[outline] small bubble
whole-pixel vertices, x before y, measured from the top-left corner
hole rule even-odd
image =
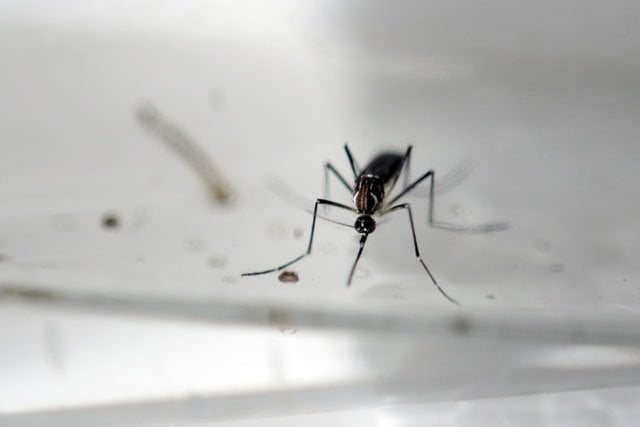
[[[370,271],[367,269],[363,267],[357,267],[354,275],[355,277],[360,279],[368,277],[370,275]]]
[[[268,229],[267,231],[269,236],[273,238],[280,239],[281,239],[285,236],[286,232],[286,228],[282,225],[276,224],[272,224]]]
[[[493,294],[489,294],[485,296],[487,298],[485,299],[493,300],[497,298],[493,295]]]
[[[237,278],[232,276],[224,276],[221,280],[223,283],[232,284],[236,283],[237,282]]]
[[[458,204],[454,204],[449,208],[449,212],[454,216],[456,217],[460,217],[464,214],[465,210],[462,206]]]
[[[282,334],[288,336],[295,335],[298,331],[296,328],[282,327],[279,328],[279,329]]]
[[[192,252],[202,252],[206,249],[206,244],[202,239],[198,238],[188,238],[183,241],[183,246],[187,251]]]
[[[547,252],[550,250],[551,246],[550,242],[546,240],[542,239],[541,239],[534,241],[534,248],[542,252]]]
[[[224,267],[227,263],[228,262],[226,257],[222,255],[217,255],[209,257],[208,262],[209,265],[214,268],[220,268]]]
[[[132,228],[137,229],[142,227],[148,222],[150,218],[150,214],[148,210],[143,208],[139,209],[134,213],[131,225]]]
[[[337,247],[334,243],[327,241],[320,243],[319,247],[319,251],[323,253],[324,254],[331,254],[335,252],[337,248]]]
[[[143,256],[139,256],[135,258],[135,261],[138,263],[144,263],[145,261],[145,257]]]
[[[288,271],[284,270],[278,277],[278,280],[283,283],[295,283],[299,281],[299,278],[297,273],[293,271]]]
[[[560,273],[564,271],[564,265],[560,263],[555,263],[550,268],[552,272],[556,273]]]

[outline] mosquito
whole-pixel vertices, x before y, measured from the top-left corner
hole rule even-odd
[[[354,206],[349,206],[324,198],[319,198],[315,201],[309,242],[305,253],[279,266],[266,270],[242,274],[242,276],[250,276],[266,274],[282,270],[311,254],[319,205],[330,206],[350,211],[358,215],[352,228],[360,235],[358,252],[348,275],[347,286],[351,284],[357,264],[363,252],[368,236],[376,230],[376,221],[374,217],[379,218],[391,213],[403,210],[407,212],[412,235],[415,256],[439,292],[449,301],[459,305],[457,301],[448,295],[438,283],[421,256],[416,236],[412,210],[409,203],[396,203],[422,182],[429,180],[428,224],[432,227],[453,231],[470,232],[491,232],[507,228],[507,223],[498,223],[470,226],[463,226],[434,220],[434,208],[435,170],[429,170],[410,184],[410,169],[412,146],[408,146],[406,152],[385,151],[377,155],[361,170],[346,143],[344,149],[354,176],[353,186],[349,183],[331,162],[325,162],[324,169],[325,197],[327,197],[329,177],[332,173],[338,180],[352,195]],[[390,194],[404,170],[403,189],[391,198]]]

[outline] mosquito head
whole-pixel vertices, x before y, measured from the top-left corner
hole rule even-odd
[[[376,226],[376,222],[371,216],[367,215],[362,215],[357,218],[355,222],[354,227],[357,232],[362,235],[367,235],[375,231]]]

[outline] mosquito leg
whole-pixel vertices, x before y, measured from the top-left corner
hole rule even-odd
[[[260,275],[269,273],[281,270],[293,264],[302,259],[311,253],[315,229],[318,207],[320,205],[328,205],[337,207],[351,211],[356,212],[354,208],[329,200],[323,199],[317,199],[314,206],[313,217],[312,221],[310,237],[308,246],[306,252],[290,261],[277,267],[262,271],[247,273],[243,273],[242,276],[247,276]]]
[[[413,220],[411,208],[408,203],[398,205],[394,206],[385,212],[385,214],[391,212],[401,209],[406,209],[408,214],[413,239],[415,254],[418,260],[424,268],[427,273],[435,286],[446,299],[455,304],[460,305],[457,301],[449,296],[438,284],[434,277],[420,255],[419,249],[415,232],[414,222]]]
[[[346,180],[330,162],[326,162],[324,166],[324,190],[323,195],[325,199],[329,199],[329,172],[333,173],[336,178],[348,189],[351,194],[353,189]]]
[[[431,178],[429,186],[428,222],[431,227],[438,228],[450,231],[477,233],[485,233],[498,231],[507,229],[510,226],[505,222],[473,225],[467,226],[438,221],[434,220],[435,196],[435,170],[430,170],[417,179],[391,200],[389,204],[392,205],[402,197],[415,188],[419,184],[426,179]]]
[[[410,167],[411,159],[412,145],[409,145],[406,152],[403,165],[404,171],[403,185],[403,189],[406,189],[408,187],[410,178]]]
[[[344,148],[350,164],[352,170],[354,175],[354,179],[357,178],[360,173],[360,168],[355,161],[347,144],[345,142]]]
[[[412,183],[408,185],[396,196],[388,203],[391,205],[408,193],[412,190],[419,184],[423,181],[430,177],[432,178],[430,183],[429,212],[429,219],[430,225],[432,221],[433,203],[434,177],[435,173],[432,169],[417,179]],[[408,149],[408,153],[410,156],[410,152]]]

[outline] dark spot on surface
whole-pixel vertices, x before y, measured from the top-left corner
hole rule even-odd
[[[487,296],[486,294],[486,299],[494,300],[497,297],[493,296],[495,295],[489,294]]]
[[[303,230],[299,227],[298,227],[294,229],[294,238],[296,239],[300,239],[303,235],[304,234]]]
[[[564,265],[560,263],[555,263],[550,268],[552,272],[556,273],[560,273],[564,271]]]
[[[293,271],[290,271],[286,270],[282,272],[281,272],[279,276],[278,275],[278,280],[283,283],[295,283],[299,281],[299,278],[297,273]]]
[[[469,333],[471,329],[472,325],[471,321],[467,318],[462,316],[458,316],[453,319],[451,326],[454,332],[461,335],[465,335]]]
[[[136,257],[135,261],[139,263],[143,263],[145,262],[145,258],[143,256],[140,256]]]
[[[226,276],[221,279],[223,283],[233,284],[237,282],[237,278],[236,278],[232,276]]]
[[[39,301],[43,301],[51,299],[54,295],[49,291],[41,289],[29,288],[6,287],[4,288],[0,288],[0,296],[4,296],[15,297]]]
[[[627,278],[622,278],[622,282],[627,283]],[[1,258],[0,256],[0,260],[1,262]]]
[[[268,315],[268,320],[267,318],[268,323],[278,325],[286,322],[287,317],[286,313],[277,309],[271,309],[273,310],[269,310]]]
[[[0,263],[9,261],[11,259],[8,256],[0,254]]]
[[[118,227],[120,225],[120,221],[118,215],[114,213],[105,213],[102,218],[102,224],[103,228],[110,229],[114,229]]]
[[[228,183],[216,182],[210,182],[206,185],[208,185],[208,189],[211,196],[217,201],[224,204],[230,201],[232,194]]]

